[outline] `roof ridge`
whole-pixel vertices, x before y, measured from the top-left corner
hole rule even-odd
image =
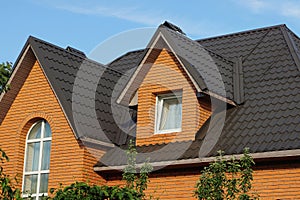
[[[281,31],[283,35],[288,47],[294,61],[299,71],[300,71],[300,56],[298,52],[299,52],[299,50],[296,45],[294,40],[293,39],[292,37],[291,39],[291,35],[290,35],[292,31],[291,31],[285,26],[286,27],[281,27]]]
[[[64,53],[71,54],[71,55],[81,59],[84,61],[95,64],[104,68],[108,68],[108,69],[118,73],[122,75],[123,75],[123,73],[118,71],[114,69],[109,67],[109,65],[106,65],[99,62],[95,60],[93,60],[85,56],[80,55],[76,53],[71,52],[66,49],[63,48],[51,43],[38,38],[33,36],[29,36],[28,40],[30,45],[31,44],[33,39],[33,42],[39,42],[49,46],[51,46],[51,47],[64,52]]]
[[[179,44],[183,42],[188,45],[190,49],[188,53],[197,53],[197,52],[205,56],[214,57],[223,63],[232,65],[236,62],[230,60],[219,54],[209,51],[200,43],[190,38],[171,29],[166,28],[164,27],[160,27],[161,31],[165,31],[169,36],[167,37],[171,37],[169,43],[172,42],[173,44],[178,50],[183,55],[187,55],[187,52],[183,52],[187,50],[187,48],[183,44]],[[230,104],[231,104],[235,105],[232,100],[229,96],[231,95],[225,95],[230,93],[227,93],[223,94],[219,94],[217,93],[224,90],[219,90],[221,85],[215,84],[214,86],[210,85],[211,86],[210,91],[205,91],[208,89],[204,79],[201,74],[204,69],[200,67],[199,62],[203,62],[196,59],[192,59],[186,58],[183,56],[183,62],[186,60],[184,59],[189,60],[187,64],[186,67],[190,74],[191,74],[191,78],[193,78],[200,89],[201,89],[200,92],[207,92],[210,94],[208,95],[213,95],[217,98]],[[212,67],[215,68],[210,70],[216,70],[220,71],[218,67]],[[177,37],[179,37],[179,39],[171,39],[175,36],[171,35],[173,34]],[[215,61],[213,58],[212,60],[208,62],[212,62],[215,66]],[[210,83],[209,79],[207,78],[208,76],[206,77],[206,83]],[[206,51],[208,55],[204,55],[205,53],[203,54],[202,50]],[[219,80],[223,78],[220,72],[220,75]],[[200,76],[196,76],[196,73],[200,74],[198,75]],[[193,52],[191,52],[191,47],[193,50]],[[187,63],[183,63],[183,65],[184,65]],[[213,55],[209,54],[213,53]],[[172,44],[168,44],[171,45],[172,47]],[[176,51],[175,48],[174,51]],[[225,66],[224,69],[226,69]]]
[[[244,31],[235,32],[221,35],[209,37],[201,39],[194,40],[198,42],[200,41],[203,41],[208,40],[220,38],[228,37],[236,35],[245,34],[249,34],[251,32],[256,32],[268,30],[282,27],[286,27],[286,25],[284,24],[281,24],[277,25],[271,26],[259,28],[246,30]]]
[[[164,26],[161,27],[169,30],[168,31],[174,32],[175,34],[179,34],[178,33],[183,37],[184,37],[189,40],[193,42],[195,42],[199,45],[204,49],[210,53],[211,53],[219,57],[223,60],[228,63],[234,64],[236,62],[232,60],[227,58],[222,55],[215,52],[199,43],[197,40],[194,40],[190,38],[186,35],[176,31],[172,29],[168,28]]]
[[[110,65],[106,65],[91,59],[85,56],[81,56],[81,55],[71,52],[63,48],[51,43],[38,38],[30,35],[27,41],[28,41],[28,44],[32,46],[32,41],[35,42],[39,42],[61,51],[65,52],[63,53],[71,54],[71,55],[76,57],[82,59],[82,61],[97,65],[97,66],[105,68],[115,72],[121,75],[125,75],[125,74],[117,70],[110,67],[108,66]],[[137,51],[131,51],[133,52],[137,52],[140,50],[135,50]],[[130,53],[129,51],[128,53]],[[34,50],[34,47],[33,48]]]
[[[28,39],[30,45],[33,42],[31,41],[38,42],[39,42],[50,46],[53,47],[58,50],[62,51],[66,53],[68,53],[74,56],[85,59],[88,58],[84,56],[73,52],[69,51],[65,48],[63,48],[59,46],[54,44],[41,39],[34,36],[30,35]],[[70,47],[70,45],[66,46],[69,47]],[[98,63],[102,65],[104,64]]]

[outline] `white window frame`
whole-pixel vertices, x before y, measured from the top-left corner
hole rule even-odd
[[[179,128],[171,129],[160,130],[159,127],[160,127],[163,104],[164,100],[168,99],[181,98],[181,105],[182,103],[182,92],[172,92],[174,93],[169,93],[160,95],[156,95],[155,117],[155,134],[162,134],[176,132],[181,132],[182,130],[182,110],[181,113],[181,119],[180,126]]]
[[[48,196],[48,193],[40,193],[40,187],[41,175],[44,174],[50,174],[50,170],[41,170],[42,164],[42,160],[43,148],[44,142],[50,141],[51,143],[52,139],[52,134],[51,132],[51,137],[44,137],[45,131],[45,125],[46,121],[44,120],[39,120],[32,125],[27,134],[26,138],[25,151],[24,162],[23,171],[22,190],[23,194],[22,195],[23,198],[30,197],[37,200],[40,198],[38,197],[46,196],[44,197]],[[26,172],[27,152],[28,148],[28,144],[32,143],[36,143],[37,142],[41,143],[40,144],[39,155],[39,161],[38,170],[36,171],[30,171]],[[35,194],[31,194],[29,190],[27,194],[27,191],[23,191],[25,190],[25,176],[27,175],[38,175],[37,180],[37,190]],[[28,139],[29,136],[32,130],[35,126],[35,125],[39,123],[42,122],[41,129],[41,137],[38,139]]]

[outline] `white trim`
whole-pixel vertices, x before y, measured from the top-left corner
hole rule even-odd
[[[183,130],[180,128],[175,128],[177,129],[172,129],[160,130],[156,130],[155,134],[166,134],[171,133],[180,132]]]
[[[133,97],[130,101],[129,106],[134,106],[138,105],[138,91],[136,91]]]
[[[210,96],[223,101],[234,106],[237,106],[237,104],[233,101],[219,95],[212,92],[207,91],[206,93],[206,91],[202,91],[202,93],[204,93]]]
[[[7,84],[11,84],[11,83],[17,72],[20,67],[20,66],[24,59],[26,54],[27,54],[28,51],[30,47],[30,45],[28,45],[21,57],[15,68],[14,70],[13,68],[13,71],[7,83]],[[0,102],[1,102],[6,92],[2,92],[2,94],[0,96]]]
[[[24,197],[28,197],[29,196],[26,192],[24,195],[25,189],[25,176],[30,175],[37,175],[37,184],[36,193],[32,194],[29,195],[32,197],[36,197],[37,200],[38,200],[38,197],[43,196],[48,196],[48,193],[40,193],[40,187],[41,175],[44,174],[48,174],[48,176],[50,172],[49,168],[48,170],[42,170],[43,152],[43,147],[44,143],[48,141],[52,142],[52,134],[51,132],[51,137],[44,137],[45,132],[46,120],[42,119],[43,120],[39,120],[32,125],[29,130],[26,137],[25,151],[23,169],[22,191],[23,192],[22,196]],[[27,156],[28,144],[32,144],[30,143],[40,143],[39,151],[38,170],[34,171],[26,171]],[[38,123],[41,123],[41,134],[39,139],[30,139],[28,138],[32,130]]]
[[[44,173],[42,174],[48,173],[51,171],[49,170],[42,170],[38,171],[34,171],[26,172],[26,175],[33,175],[38,173],[39,172]]]
[[[27,143],[33,143],[43,141],[51,141],[52,139],[52,137],[47,137],[47,138],[33,139],[28,139]]]
[[[163,134],[177,132],[181,132],[182,128],[182,110],[181,113],[181,117],[180,128],[171,129],[167,129],[161,130],[159,129],[161,122],[161,118],[163,106],[164,100],[169,99],[176,99],[181,98],[181,106],[182,104],[182,91],[178,92],[168,93],[165,94],[159,95],[156,96],[155,113],[155,130],[154,134]]]
[[[201,164],[209,163],[215,161],[217,157],[207,157],[203,158],[199,158],[182,160],[168,161],[164,161],[148,163],[154,167],[162,167],[180,165]],[[282,158],[289,158],[293,157],[300,156],[300,149],[297,149],[293,150],[274,151],[270,152],[252,153],[249,155],[254,159],[261,159]],[[122,170],[127,166],[125,165],[119,165],[121,166],[100,167],[94,167],[94,171],[105,171],[118,170]],[[228,160],[232,158],[232,156],[233,156],[238,159],[244,155],[242,154],[237,154],[236,155],[227,155],[222,157],[226,160]],[[139,168],[144,164],[137,164],[137,167]]]

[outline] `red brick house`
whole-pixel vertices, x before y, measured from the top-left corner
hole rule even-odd
[[[199,40],[191,40],[177,27],[167,22],[157,28],[146,49],[127,53],[105,66],[87,58],[84,53],[71,47],[62,48],[33,37],[29,37],[15,64],[13,73],[9,81],[12,89],[0,96],[0,147],[6,151],[11,160],[5,168],[11,174],[20,174],[22,180],[19,185],[24,191],[30,191],[35,197],[47,193],[49,188],[57,187],[59,183],[69,184],[75,181],[88,181],[92,183],[113,185],[121,183],[120,170],[126,165],[126,156],[124,150],[131,139],[135,140],[139,154],[136,161],[143,163],[147,158],[155,169],[151,175],[147,192],[163,199],[193,199],[193,191],[201,168],[213,160],[219,150],[223,150],[228,155],[240,155],[245,147],[249,147],[256,162],[253,189],[264,199],[300,199],[300,191],[300,39],[284,25],[269,27]]]

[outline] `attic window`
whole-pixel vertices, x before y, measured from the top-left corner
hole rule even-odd
[[[179,93],[173,93],[161,95],[158,95],[156,99],[156,115],[155,132],[158,133],[162,133],[179,132],[181,131],[182,111],[182,96],[181,92]]]

